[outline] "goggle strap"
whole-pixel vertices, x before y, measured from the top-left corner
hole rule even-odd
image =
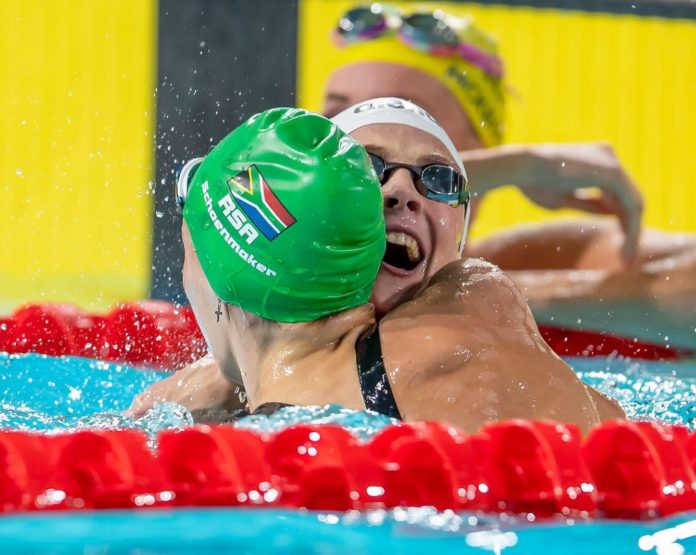
[[[471,201],[469,200],[465,207],[465,219],[462,234],[458,248],[458,252],[461,258],[466,242],[471,213]]]

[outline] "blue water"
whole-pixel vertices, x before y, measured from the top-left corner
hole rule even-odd
[[[3,553],[84,554],[203,554],[218,555],[224,553],[259,555],[268,553],[332,555],[421,554],[426,553],[450,554],[501,553],[516,555],[557,553],[567,555],[613,555],[631,553],[657,553],[653,546],[656,542],[660,547],[659,555],[696,554],[696,537],[673,541],[696,532],[696,520],[684,517],[642,523],[609,521],[575,524],[503,522],[469,515],[439,514],[427,509],[340,515],[293,511],[216,509],[179,511],[133,511],[17,516],[0,517],[0,547]],[[639,549],[639,542],[650,549]]]
[[[0,353],[0,427],[29,431],[58,432],[80,428],[135,428],[154,434],[164,429],[179,428],[192,425],[193,420],[189,412],[182,406],[171,403],[157,406],[141,419],[135,420],[119,414],[129,406],[134,396],[155,382],[166,377],[169,373],[136,369],[126,365],[112,364],[75,357],[54,358],[41,355],[9,355]],[[363,439],[368,439],[384,427],[397,421],[382,415],[347,409],[334,405],[322,407],[293,407],[279,411],[271,417],[251,416],[242,420],[238,426],[258,431],[273,432],[298,423],[336,424],[347,428]]]
[[[637,361],[628,360],[621,357],[609,357],[607,358],[572,358],[567,360],[585,382],[618,401],[629,419],[658,421],[669,424],[682,424],[696,430],[696,360],[666,363]]]
[[[0,553],[88,553],[92,554],[211,553],[295,553],[330,554],[350,552],[354,555],[381,552],[412,554],[435,550],[444,553],[495,553],[530,554],[554,552],[575,555],[590,553],[656,553],[660,555],[696,554],[696,514],[646,522],[597,521],[573,522],[562,520],[531,522],[520,518],[436,512],[426,508],[417,509],[338,514],[297,511],[230,509],[127,511],[9,515],[0,517]],[[87,427],[135,427],[153,433],[163,429],[191,425],[191,416],[182,406],[159,406],[137,422],[118,414],[128,407],[133,396],[167,374],[76,358],[54,358],[37,355],[11,356],[0,354],[0,427],[27,430],[56,431]],[[669,364],[637,362],[611,357],[602,359],[567,359],[585,381],[619,400],[629,417],[696,426],[696,361]],[[338,423],[367,439],[391,421],[383,416],[331,406],[286,409],[270,417],[249,417],[240,425],[257,430],[277,430],[298,422]]]
[[[41,431],[57,431],[82,427],[136,427],[154,432],[167,428],[190,425],[193,419],[185,408],[172,404],[153,411],[140,421],[131,420],[120,415],[129,405],[134,396],[168,374],[161,372],[136,369],[126,365],[112,364],[73,357],[56,358],[33,354],[14,356],[0,353],[0,427]],[[568,362],[586,382],[619,401],[629,418],[653,420],[671,424],[680,423],[696,429],[696,361],[661,363],[628,360],[620,357],[602,358],[568,358]],[[393,421],[383,416],[331,406],[323,407],[303,407],[287,409],[271,417],[250,417],[242,421],[241,426],[261,431],[276,431],[292,424],[308,422],[340,424],[366,439]]]

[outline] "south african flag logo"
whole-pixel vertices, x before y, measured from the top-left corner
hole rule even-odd
[[[236,201],[238,206],[261,233],[270,241],[274,240],[281,233],[294,224],[296,220],[289,212],[276,196],[256,166],[253,165],[228,180],[229,189]]]

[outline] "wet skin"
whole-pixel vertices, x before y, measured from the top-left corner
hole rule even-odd
[[[509,418],[542,418],[574,423],[585,432],[603,419],[623,416],[619,408],[580,382],[572,370],[550,350],[541,337],[524,298],[511,281],[495,267],[478,259],[452,261],[433,276],[426,288],[414,298],[398,306],[382,319],[379,326],[386,371],[403,420],[441,419],[474,433],[486,422]],[[187,282],[186,289],[205,335],[213,339],[210,345],[219,367],[227,372],[232,367],[240,370],[251,410],[264,403],[277,402],[299,405],[339,404],[353,409],[364,409],[358,381],[355,354],[356,339],[377,320],[371,305],[354,308],[315,322],[279,325],[268,330],[263,321],[235,307],[227,307],[219,323],[210,308],[213,301],[189,239],[184,231]],[[217,390],[220,379],[211,384]]]
[[[477,149],[483,146],[470,121],[454,97],[444,85],[429,75],[419,70],[389,63],[375,62],[364,62],[342,67],[335,71],[330,77],[327,83],[322,111],[328,117],[332,117],[352,105],[374,98],[394,96],[410,100],[428,111],[445,129],[457,148],[463,150]]]
[[[446,87],[432,76],[419,70],[390,63],[364,62],[341,67],[330,76],[326,84],[323,108],[324,115],[332,116],[356,103],[383,96],[396,96],[411,100],[433,115],[444,128],[460,152],[485,148],[466,113]],[[590,251],[595,254],[601,267],[611,271],[626,267],[621,252],[623,237],[621,230],[606,225],[598,233],[584,233],[592,225],[592,221],[584,220],[577,222],[564,222],[564,232],[558,234],[555,227],[542,224],[531,226],[524,235],[517,234],[518,230],[501,236],[493,235],[485,240],[468,244],[464,255],[482,257],[498,265],[505,270],[543,269],[547,263],[557,268],[575,269],[577,261],[582,260],[585,252]],[[510,166],[513,177],[498,185],[516,183],[523,173],[548,173],[545,168],[557,166],[555,158],[581,150],[573,145],[560,146],[542,165],[533,149],[517,157],[501,155],[499,165]],[[485,176],[477,174],[475,164],[464,156],[474,197],[482,197],[488,189]],[[591,165],[596,162],[599,169],[599,158],[593,150],[587,157],[587,171],[592,171]],[[609,174],[622,174],[620,166],[602,169]],[[612,152],[608,154],[610,165],[619,165]],[[543,186],[552,190],[556,184],[551,180]],[[522,248],[524,252],[523,263],[519,264]],[[523,163],[516,162],[518,157],[524,159]],[[474,216],[478,208],[475,200]]]
[[[446,264],[459,258],[458,247],[464,224],[464,206],[453,208],[445,204],[428,200],[418,192],[413,181],[414,177],[407,169],[397,169],[390,174],[388,180],[382,187],[385,221],[388,239],[394,234],[403,234],[416,240],[420,260],[414,268],[408,269],[391,264],[384,260],[380,268],[372,293],[372,301],[379,317],[415,294]],[[401,125],[379,124],[360,128],[351,135],[369,151],[378,155],[388,162],[401,162],[420,166],[435,163],[446,164],[456,169],[456,164],[442,143],[431,135],[417,129]]]
[[[551,351],[541,338],[524,298],[510,280],[495,267],[480,260],[458,260],[456,232],[463,224],[464,208],[455,208],[420,197],[408,170],[395,170],[384,185],[386,228],[410,233],[418,242],[423,258],[414,270],[404,273],[383,264],[374,290],[375,304],[388,312],[379,323],[386,370],[400,411],[405,420],[436,419],[447,421],[473,433],[485,422],[505,418],[547,418],[575,423],[585,431],[605,417],[622,415],[620,411],[581,383],[569,367]],[[218,364],[229,380],[238,371],[244,383],[250,410],[266,402],[312,405],[334,403],[357,409],[364,408],[356,370],[355,345],[358,335],[377,322],[373,305],[365,305],[311,323],[271,325],[230,305],[218,323],[215,313],[216,299],[206,281],[184,225],[183,236],[185,250],[184,281],[186,292]],[[356,138],[387,159],[416,165],[432,161],[447,162],[444,145],[415,129],[390,125],[375,125],[356,132]]]
[[[354,104],[378,96],[399,96],[413,100],[436,117],[460,151],[467,170],[474,202],[471,221],[473,225],[478,201],[493,189],[513,183],[533,202],[550,209],[569,208],[611,217],[602,219],[596,217],[530,224],[522,222],[516,227],[467,244],[464,256],[481,257],[499,266],[521,287],[540,322],[577,328],[578,313],[581,309],[583,326],[596,330],[606,330],[652,342],[662,335],[670,337],[671,345],[692,351],[696,350],[696,285],[696,235],[681,235],[641,229],[642,195],[610,145],[602,142],[570,144],[508,145],[485,149],[466,114],[450,92],[434,77],[416,69],[389,63],[363,62],[338,68],[327,80],[323,110],[331,116]]]

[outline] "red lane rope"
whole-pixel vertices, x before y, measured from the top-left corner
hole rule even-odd
[[[70,355],[158,368],[177,369],[198,359],[207,352],[207,347],[190,308],[177,306],[163,301],[147,301],[139,303],[130,303],[116,306],[106,314],[88,314],[71,305],[43,304],[28,305],[19,309],[7,319],[0,319],[0,351],[16,354],[32,352],[54,356]]]
[[[488,425],[472,436],[444,423],[424,422],[387,427],[366,444],[344,429],[336,426],[298,425],[274,434],[261,435],[227,426],[202,426],[160,433],[154,451],[149,448],[147,435],[134,431],[83,431],[54,437],[13,431],[0,432],[0,505],[2,512],[182,506],[265,506],[337,511],[393,508],[397,506],[433,506],[438,509],[535,514],[539,518],[560,514],[569,517],[654,518],[696,508],[696,436],[684,428],[644,422],[614,421],[595,428],[582,440],[576,426],[542,421],[513,420]]]
[[[177,306],[163,301],[146,301],[116,306],[106,314],[88,314],[71,305],[38,304],[23,306],[8,318],[0,319],[0,351],[12,353],[38,353],[55,356],[71,355],[159,368],[178,369],[205,354],[206,345],[190,308]],[[549,344],[560,356],[606,356],[613,354],[644,360],[671,360],[688,357],[695,354],[676,349],[622,337],[615,334],[540,326],[540,333]]]
[[[615,354],[636,359],[651,360],[675,360],[695,356],[688,351],[642,341],[635,338],[631,339],[612,333],[562,328],[540,325],[539,329],[542,336],[555,352],[561,356],[607,356]]]

